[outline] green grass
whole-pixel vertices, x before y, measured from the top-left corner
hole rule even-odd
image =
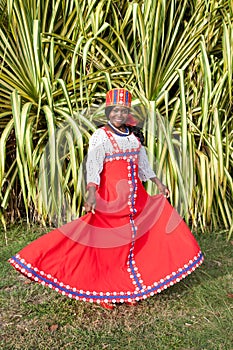
[[[46,350],[69,349],[82,350],[86,349],[153,350],[233,350],[233,253],[232,242],[227,242],[223,236],[214,234],[197,237],[205,256],[205,262],[200,268],[183,281],[154,297],[140,303],[135,307],[120,305],[113,311],[107,311],[95,305],[68,299],[51,290],[31,282],[18,273],[7,263],[7,259],[18,251],[29,242],[35,239],[45,231],[37,227],[29,230],[24,226],[15,226],[7,232],[9,245],[5,246],[4,232],[1,232],[1,264],[0,269],[1,283],[1,339],[0,348],[5,349],[23,349],[32,350],[41,349]]]

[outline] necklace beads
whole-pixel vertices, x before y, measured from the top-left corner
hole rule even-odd
[[[129,136],[129,130],[126,126],[125,129],[126,131],[124,132],[115,127],[109,120],[108,123],[108,124],[110,127],[117,135],[122,136]]]

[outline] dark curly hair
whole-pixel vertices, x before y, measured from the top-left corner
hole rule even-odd
[[[142,145],[144,145],[145,139],[144,135],[141,128],[140,128],[136,126],[132,126],[128,125],[128,127],[131,133],[132,133],[138,138]]]
[[[136,126],[127,125],[127,126],[129,129],[130,133],[132,133],[138,138],[142,145],[144,145],[145,138],[144,136],[141,128]],[[108,119],[109,119],[109,116],[112,110],[115,106],[109,106],[105,108],[105,114]],[[129,109],[128,110],[129,112]]]

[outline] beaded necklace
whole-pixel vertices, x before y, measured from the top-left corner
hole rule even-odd
[[[109,121],[108,120],[108,124],[110,127],[117,135],[125,137],[123,136],[129,136],[129,129],[126,127],[125,126],[126,132],[123,132],[117,128]]]

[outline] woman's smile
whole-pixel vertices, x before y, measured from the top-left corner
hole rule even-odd
[[[128,117],[128,108],[123,107],[119,106],[115,106],[111,112],[110,111],[109,118],[110,122],[117,127],[119,127],[125,123]]]

